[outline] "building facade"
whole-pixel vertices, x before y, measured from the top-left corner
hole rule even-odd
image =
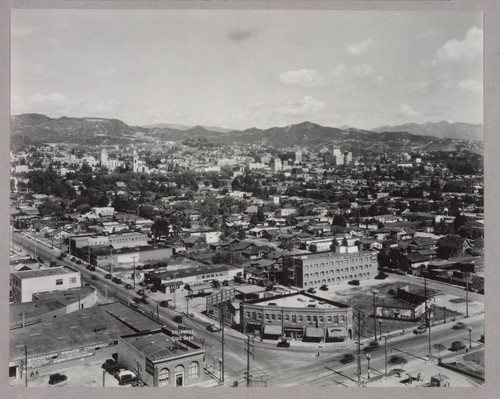
[[[302,288],[309,288],[318,287],[322,285],[333,285],[344,284],[352,280],[366,280],[374,278],[378,272],[377,268],[378,264],[376,252],[362,251],[364,252],[346,253],[337,253],[333,252],[294,256],[283,259],[284,281],[285,285],[291,285]]]
[[[33,294],[42,292],[67,290],[81,287],[81,277],[80,273],[65,267],[52,267],[54,268],[23,271],[12,273],[12,295],[13,301],[18,303],[31,302],[33,299]]]
[[[353,338],[353,310],[350,306],[305,293],[301,292],[269,298],[256,299],[240,303],[240,313],[241,329],[244,334],[252,331],[260,333],[265,338],[285,336],[307,340],[344,340]]]

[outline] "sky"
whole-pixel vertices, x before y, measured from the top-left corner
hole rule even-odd
[[[233,129],[266,128],[309,121],[326,126],[350,126],[369,130],[378,126],[441,121],[483,123],[483,14],[475,12],[310,11],[186,10],[39,10],[19,9],[11,12],[11,114],[39,113],[51,116],[118,118],[130,125],[147,125],[161,123],[214,126]]]

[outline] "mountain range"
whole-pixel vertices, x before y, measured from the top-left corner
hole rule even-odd
[[[164,124],[145,126],[130,126],[118,119],[95,118],[75,118],[69,117],[53,118],[39,114],[22,114],[11,117],[12,144],[17,145],[26,145],[40,143],[69,143],[89,145],[105,145],[157,140],[164,141],[183,141],[187,139],[202,139],[221,144],[231,144],[235,143],[274,147],[278,149],[302,146],[319,149],[333,143],[342,146],[343,150],[357,152],[363,151],[380,152],[408,151],[434,149],[448,150],[465,144],[452,138],[476,137],[482,136],[482,125],[458,124],[451,124],[447,122],[429,123],[423,125],[413,124],[397,126],[390,126],[378,128],[373,131],[347,127],[338,128],[322,126],[308,121],[284,127],[274,127],[267,129],[250,128],[245,130],[216,129],[200,126],[193,127]]]

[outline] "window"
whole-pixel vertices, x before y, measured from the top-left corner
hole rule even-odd
[[[308,315],[307,317],[307,321],[310,322],[311,320],[311,316]]]
[[[298,321],[301,322],[303,321],[303,316],[299,315],[298,317]]]
[[[265,314],[265,319],[268,320],[269,320],[269,314]]]
[[[277,316],[277,320],[281,320],[281,316],[279,313]]]
[[[296,315],[292,315],[292,323],[296,323],[297,322]]]
[[[289,321],[290,317],[289,319],[289,315],[288,315],[283,316],[285,317],[285,321]]]
[[[271,315],[272,320],[275,320],[276,319],[276,315],[274,314]]]
[[[327,322],[331,322],[332,320],[332,316],[327,316]]]
[[[324,319],[323,316],[319,316],[319,322],[323,323]]]
[[[341,315],[340,318],[340,322],[343,323],[344,323],[345,319],[343,315]]]
[[[259,312],[257,315],[257,319],[260,320],[262,319],[262,316]]]
[[[56,279],[56,285],[63,285],[63,279]]]
[[[338,324],[338,315],[334,315],[333,320],[335,324]]]
[[[160,370],[158,376],[158,381],[160,386],[169,385],[169,369],[165,368],[164,368]]]
[[[194,361],[190,363],[189,368],[189,373],[188,378],[191,379],[195,379],[199,377],[199,366],[198,362]]]

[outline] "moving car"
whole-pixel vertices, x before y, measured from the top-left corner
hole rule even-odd
[[[460,322],[456,323],[453,327],[453,329],[463,329],[467,327],[467,325],[466,324],[462,322]]]
[[[122,284],[122,280],[118,277],[114,277],[113,276],[112,281],[117,284]]]
[[[415,329],[413,331],[414,334],[419,335],[424,333],[428,330],[427,329],[425,325],[420,325]]]
[[[289,342],[284,338],[282,339],[280,339],[282,340],[278,342],[277,347],[286,347],[286,348],[290,347],[290,342]]]
[[[360,286],[358,285],[360,285],[360,281],[358,280],[351,280],[347,283],[350,285]]]
[[[221,328],[217,326],[213,323],[207,326],[207,330],[211,332],[217,332],[221,330]]]
[[[168,307],[169,303],[169,300],[162,300],[159,304],[159,306],[164,307]]]
[[[126,283],[124,287],[126,287],[124,288],[128,290],[133,288],[131,284],[130,283],[127,283],[127,285]]]
[[[308,293],[312,293],[312,294],[316,293],[316,290],[315,289],[311,287],[311,289],[310,287],[307,291]]]
[[[319,289],[324,291],[328,291],[328,286],[324,284],[325,285],[322,285]]]
[[[345,364],[353,362],[355,358],[354,359],[354,355],[350,353],[346,353],[342,358],[340,361],[343,364]]]
[[[94,266],[90,265],[89,265],[85,268],[90,271],[95,271],[96,269]]]
[[[110,273],[106,274],[105,277],[104,275],[105,279],[112,279],[113,278],[112,274],[108,274]]]

